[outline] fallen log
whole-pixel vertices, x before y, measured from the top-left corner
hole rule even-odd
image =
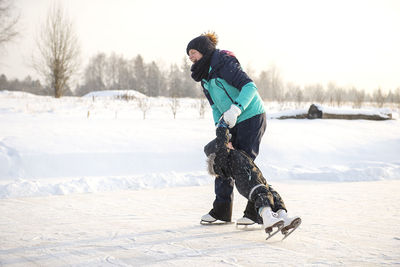
[[[373,109],[369,110],[363,109],[344,109],[325,107],[319,106],[321,105],[311,104],[308,110],[304,109],[293,110],[289,111],[284,111],[272,114],[271,113],[268,117],[272,119],[334,119],[357,120],[388,120],[392,119],[392,114],[390,109]]]
[[[390,109],[373,109],[369,110],[363,109],[341,109],[337,108],[323,107],[318,105],[312,104],[309,109],[308,114],[308,118],[311,119],[319,118],[324,119],[334,119],[357,120],[387,120],[392,119],[392,114]]]

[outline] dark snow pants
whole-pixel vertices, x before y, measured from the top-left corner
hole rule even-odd
[[[232,135],[231,141],[234,148],[246,152],[253,160],[258,156],[260,143],[265,131],[267,122],[265,113],[263,113],[236,124],[233,128],[229,130]],[[213,207],[210,212],[210,215],[217,219],[225,221],[231,221],[232,213],[233,191],[234,183],[235,183],[232,177],[225,177],[221,176],[216,178],[214,188],[216,197],[213,203]],[[254,208],[254,202],[249,200],[243,215],[257,222],[258,215]],[[216,139],[214,139],[204,147],[204,151],[207,157],[216,150]]]
[[[237,190],[243,196],[248,199],[248,203],[247,209],[251,210],[251,214],[255,214],[255,216],[252,220],[258,223],[262,223],[262,219],[258,214],[259,208],[267,206],[271,207],[272,211],[276,212],[281,209],[286,210],[285,204],[279,194],[269,185],[259,169],[255,164],[253,160],[240,150],[230,150],[229,155],[229,162],[227,165],[230,169],[231,175],[234,179]]]

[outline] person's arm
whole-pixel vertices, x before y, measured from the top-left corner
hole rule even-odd
[[[233,102],[230,108],[224,114],[224,118],[227,122],[231,129],[236,123],[237,118],[248,106],[256,94],[257,88],[254,83],[242,69],[239,62],[235,57],[226,55],[224,58],[224,63],[221,67],[219,73],[221,77],[229,84],[233,86],[239,90],[239,95]]]
[[[235,100],[234,104],[237,106],[243,111],[246,109],[254,97],[257,91],[257,88],[254,82],[250,82],[246,84],[242,87],[242,88],[239,95]]]

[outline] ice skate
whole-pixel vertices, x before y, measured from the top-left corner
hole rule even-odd
[[[284,225],[281,230],[282,234],[286,236],[282,239],[284,239],[289,235],[295,230],[296,230],[301,223],[301,218],[298,216],[289,217],[286,211],[282,209],[276,213],[277,217],[277,218],[285,220],[284,221]]]
[[[246,226],[255,224],[256,223],[252,220],[246,217],[243,217],[241,218],[236,221],[236,225],[239,226]]]
[[[201,219],[200,223],[203,224],[210,224],[217,221],[218,220],[213,217],[208,213],[204,215],[201,218]]]
[[[265,230],[265,231],[268,235],[267,240],[273,236],[280,231],[284,225],[284,220],[276,217],[274,216],[270,207],[264,207],[260,209],[260,216],[262,217],[263,221],[263,226]],[[278,228],[274,230],[275,227]]]
[[[201,218],[200,224],[205,225],[218,225],[231,224],[234,222],[229,221],[225,221],[219,220],[215,218],[211,215],[208,213],[204,215]]]

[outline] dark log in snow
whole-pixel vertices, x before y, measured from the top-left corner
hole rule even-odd
[[[306,116],[310,119],[313,119],[322,118],[322,116],[323,114],[321,109],[317,106],[313,104],[312,104],[309,109],[308,112],[308,116]]]

